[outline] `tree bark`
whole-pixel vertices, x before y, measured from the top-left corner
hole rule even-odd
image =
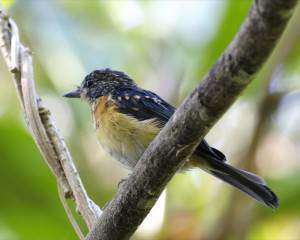
[[[280,37],[291,15],[293,9],[297,2],[296,0],[256,0],[253,5],[245,21],[234,39],[202,82],[183,103],[177,110],[167,124],[147,149],[139,161],[130,177],[120,187],[116,196],[105,209],[103,213],[87,237],[88,240],[105,239],[128,239],[146,216],[170,179],[184,163],[204,136],[209,130],[231,105],[255,76],[272,51],[277,41]]]
[[[296,8],[292,18],[289,23],[289,25],[285,31],[284,35],[281,39],[276,48],[277,51],[272,56],[271,60],[265,68],[265,72],[260,79],[263,83],[261,88],[264,88],[264,94],[258,104],[258,119],[254,128],[253,135],[245,155],[241,157],[239,164],[243,169],[255,172],[257,169],[254,162],[262,141],[269,130],[269,119],[277,111],[281,101],[285,95],[289,94],[289,91],[280,91],[270,92],[271,87],[277,75],[274,74],[293,52],[300,39],[300,4]],[[215,240],[230,239],[245,239],[249,228],[252,227],[255,222],[258,215],[256,205],[251,204],[251,199],[245,196],[245,197],[237,191],[232,191],[230,194],[230,200],[228,206],[215,225],[215,230],[203,239]],[[247,206],[247,208],[241,210],[241,206]]]

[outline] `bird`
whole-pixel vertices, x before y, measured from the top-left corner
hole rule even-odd
[[[146,149],[151,142],[172,116],[177,109],[170,104],[158,95],[151,91],[143,89],[136,84],[133,79],[123,72],[106,68],[95,70],[88,74],[76,89],[64,95],[64,97],[81,99],[89,104],[98,141],[103,149],[126,168],[132,170],[135,166]],[[275,209],[279,207],[279,201],[277,196],[267,185],[264,179],[250,172],[233,167],[227,163],[225,155],[217,149],[212,147],[203,139],[196,148],[193,154],[185,163],[180,171],[186,171],[193,168],[199,168],[245,193],[259,202],[270,208]]]

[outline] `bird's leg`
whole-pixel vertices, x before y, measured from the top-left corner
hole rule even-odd
[[[127,175],[124,179],[123,177],[118,184],[118,188],[120,188],[120,187],[123,183],[127,181],[127,180],[130,175],[130,174],[129,172],[128,177]],[[104,210],[108,205],[109,205],[111,201],[107,201],[103,207]]]
[[[122,184],[124,184],[130,176],[131,174],[130,172],[126,177],[122,178],[118,184],[118,188],[120,188]]]

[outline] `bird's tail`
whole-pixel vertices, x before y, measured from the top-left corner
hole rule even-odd
[[[237,188],[252,197],[258,201],[263,203],[267,206],[273,208],[277,208],[279,205],[279,201],[277,197],[273,191],[268,187],[263,179],[256,175],[252,173],[239,169],[233,167],[227,164],[223,161],[212,159],[205,160],[206,164],[199,167],[216,177]]]

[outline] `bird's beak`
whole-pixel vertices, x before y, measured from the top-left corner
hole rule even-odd
[[[80,98],[81,94],[81,92],[80,88],[78,88],[75,90],[65,94],[64,96],[63,94],[63,97],[72,98]]]

